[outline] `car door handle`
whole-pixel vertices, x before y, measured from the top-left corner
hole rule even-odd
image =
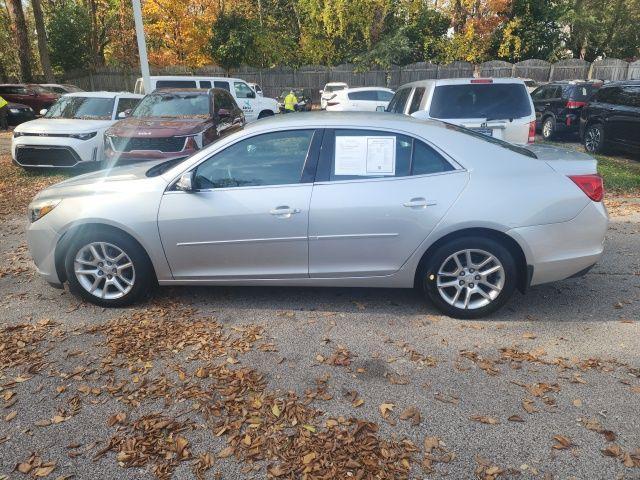
[[[404,207],[413,208],[424,208],[428,206],[431,206],[436,205],[437,202],[433,201],[428,201],[424,198],[420,197],[415,197],[417,198],[413,198],[409,201],[404,203],[403,204]]]
[[[272,215],[280,217],[287,218],[291,216],[292,214],[296,214],[301,212],[301,210],[297,208],[291,208],[288,206],[279,206],[269,211],[271,212],[268,212]]]

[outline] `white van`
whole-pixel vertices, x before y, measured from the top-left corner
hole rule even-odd
[[[274,115],[278,110],[277,101],[274,99],[257,95],[247,82],[238,78],[220,77],[194,76],[150,76],[151,91],[161,88],[220,88],[229,91],[245,114],[245,118],[247,123],[266,117]],[[142,78],[137,78],[134,93],[145,93],[144,86]]]
[[[423,119],[431,118],[462,126],[486,135],[516,144],[524,145],[535,142],[535,111],[524,81],[516,78],[463,78],[457,79],[423,80],[402,85],[396,92],[385,111],[396,113],[402,113]]]

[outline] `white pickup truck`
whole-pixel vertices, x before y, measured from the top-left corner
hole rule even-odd
[[[229,91],[245,114],[245,118],[247,123],[266,117],[274,115],[278,111],[278,107],[276,99],[256,95],[256,91],[250,87],[248,83],[238,78],[220,77],[196,76],[150,76],[151,91],[161,88],[221,88]],[[135,87],[134,93],[150,93],[145,91],[142,78],[138,78]]]

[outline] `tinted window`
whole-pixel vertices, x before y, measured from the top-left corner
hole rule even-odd
[[[200,88],[207,88],[205,89],[211,88],[212,84],[211,81],[200,81]]]
[[[502,140],[491,137],[464,127],[452,124],[446,123],[445,128],[474,137],[478,139],[512,151],[532,158],[537,158],[537,156],[530,150],[524,147],[518,146]]]
[[[46,118],[86,119],[100,119],[111,120],[114,104],[114,98],[87,97],[71,96],[63,96],[49,109],[45,115]]]
[[[335,138],[332,150],[331,168],[329,175],[329,179],[333,181],[338,180],[347,180],[386,177],[397,177],[408,176],[410,172],[411,158],[413,142],[412,138],[404,135],[378,131],[349,129],[339,129],[335,131]],[[340,142],[339,137],[391,137],[395,138],[395,174],[391,175],[384,174],[380,175],[368,174],[356,175],[336,175],[336,167],[335,163],[336,157],[336,147]]]
[[[132,110],[137,106],[140,101],[140,99],[136,98],[120,98],[118,104],[116,114],[117,115],[122,112],[126,110]]]
[[[412,174],[417,175],[430,174],[454,170],[453,166],[448,162],[437,152],[432,148],[420,141],[414,139],[414,148],[412,166]]]
[[[229,82],[223,81],[214,81],[214,87],[217,88],[221,88],[230,92],[230,89]]]
[[[196,80],[191,81],[183,80],[158,80],[156,83],[156,88],[196,88]]]
[[[392,92],[387,91],[383,90],[379,90],[377,91],[378,97],[378,101],[389,102],[393,97],[394,93]]]
[[[425,92],[425,87],[417,87],[414,92],[409,109],[408,113],[411,114],[419,110],[421,102]]]
[[[242,82],[234,82],[234,86],[235,92],[237,98],[255,98],[255,93],[246,83]]]
[[[549,87],[541,86],[543,87],[539,87],[531,93],[531,96],[534,101],[543,99],[549,89]]]
[[[299,183],[306,158],[308,153],[314,130],[297,130],[263,134],[243,140],[225,149],[207,160],[197,167],[195,177],[197,188],[203,189],[248,186],[277,185]]]
[[[408,98],[412,88],[405,88],[397,91],[390,102],[387,108],[387,112],[398,113],[404,113],[405,106]]]
[[[492,83],[490,84],[474,84],[442,85],[435,88],[430,109],[430,116],[434,118],[445,119],[474,118],[501,119],[526,117],[531,114],[530,98],[523,84],[510,83]]]
[[[350,100],[373,101],[378,101],[378,96],[376,90],[370,90],[366,91],[360,91],[347,93]]]
[[[209,117],[210,113],[209,98],[208,94],[204,92],[166,92],[158,91],[144,97],[132,113],[132,117],[156,117],[177,118],[194,117],[204,118]]]
[[[569,98],[573,100],[580,101],[584,101],[588,100],[591,96],[597,89],[594,85],[588,84],[583,85],[575,85],[570,88],[568,94]]]
[[[620,101],[619,103],[623,105],[634,107],[640,107],[640,86],[629,86],[623,87],[618,97]]]

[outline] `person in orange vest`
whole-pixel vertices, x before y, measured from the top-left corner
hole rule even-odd
[[[8,103],[1,95],[0,98],[0,130],[8,130]]]

